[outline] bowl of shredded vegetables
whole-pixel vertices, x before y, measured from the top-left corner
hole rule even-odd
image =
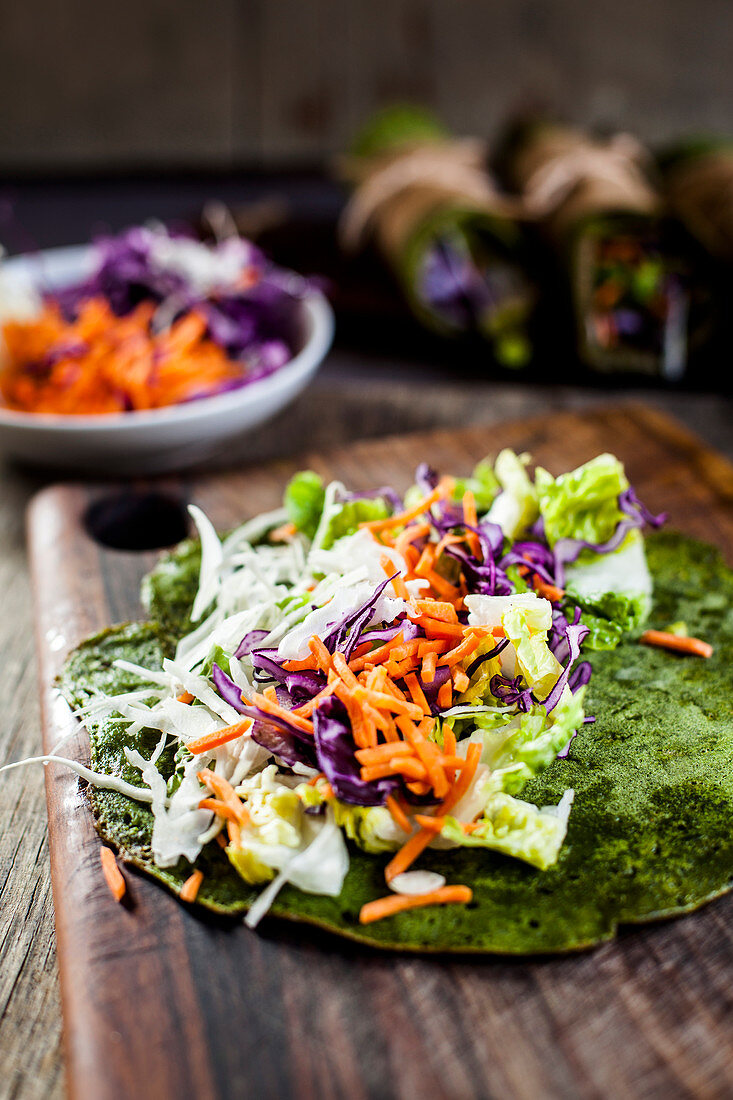
[[[303,277],[275,266],[249,241],[235,236],[210,244],[157,225],[138,226],[90,245],[50,250],[6,259],[0,267],[0,450],[12,458],[37,464],[106,473],[154,473],[190,466],[224,451],[293,400],[312,377],[329,349],[333,334],[333,313],[324,295]]]

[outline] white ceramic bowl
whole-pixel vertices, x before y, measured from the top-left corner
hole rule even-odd
[[[29,463],[105,475],[157,473],[188,467],[212,457],[281,410],[301,392],[316,371],[328,351],[333,338],[334,320],[331,306],[322,294],[314,290],[304,298],[305,344],[292,360],[278,371],[244,388],[181,405],[153,410],[114,414],[75,416],[18,412],[0,407],[0,454]],[[33,282],[52,289],[76,282],[90,273],[94,261],[91,246],[54,249],[12,258],[3,263],[4,281]]]

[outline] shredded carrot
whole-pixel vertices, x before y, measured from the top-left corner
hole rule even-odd
[[[640,642],[647,645],[669,649],[684,654],[693,655],[709,659],[713,653],[713,647],[708,643],[698,638],[682,636],[666,632],[654,630],[647,630],[641,635]]]
[[[215,838],[218,845],[223,849],[227,848],[227,843],[224,837],[223,833],[219,832]]]
[[[332,655],[332,666],[335,671],[349,688],[353,689],[359,686],[356,677],[353,672],[349,667],[343,654],[337,652]]]
[[[102,869],[106,883],[109,889],[116,901],[121,901],[126,892],[126,881],[117,863],[114,853],[110,848],[103,846],[100,851]]]
[[[438,660],[438,665],[451,667],[456,664],[475,651],[481,643],[483,636],[475,634],[468,634],[457,647],[441,656]]]
[[[185,691],[177,696],[177,701],[185,704],[189,704],[193,701],[194,697],[191,692]]]
[[[291,542],[298,530],[293,523],[288,522],[272,530],[269,535],[270,542]]]
[[[411,780],[425,780],[428,776],[426,768],[417,759],[396,756],[383,764],[378,764],[367,767],[362,767],[361,772],[362,779],[367,782],[395,775],[402,775]]]
[[[248,816],[245,808],[232,786],[226,779],[206,767],[196,774],[198,778],[218,799],[232,810],[238,821],[243,821]]]
[[[470,683],[469,677],[464,670],[454,667],[452,673],[453,686],[458,693],[461,694],[466,691]]]
[[[292,713],[296,714],[307,719],[314,712],[323,700],[333,694],[335,687],[335,683],[330,683],[315,696],[304,704],[294,709]]]
[[[386,554],[381,556],[380,561],[382,567],[385,573],[391,578],[392,586],[396,596],[405,599],[409,599],[409,592],[402,577],[398,571],[395,575],[395,568],[394,564]]]
[[[458,623],[458,618],[456,610],[452,603],[433,600],[419,599],[410,600],[411,609],[418,614],[424,614],[428,616],[432,619],[449,623]]]
[[[331,667],[331,655],[321,640],[315,634],[309,641],[309,647],[320,670],[327,673]]]
[[[186,747],[192,755],[198,755],[214,749],[247,733],[253,724],[251,719],[246,719],[240,722],[220,730],[211,733],[187,743]]]
[[[282,662],[282,666],[285,670],[290,672],[303,671],[311,671],[319,669],[314,655],[312,653],[310,657],[300,660],[291,660]]]
[[[220,817],[238,824],[246,824],[249,816],[244,806],[239,811],[232,805],[227,802],[214,798],[204,798],[198,804],[198,809],[203,809],[210,810]]]
[[[429,844],[434,834],[433,827],[422,827],[420,831],[412,836],[401,849],[400,848],[385,869],[385,876],[388,882],[398,874],[408,869]],[[449,793],[436,810],[436,818],[449,813],[465,794],[474,778],[482,750],[478,743],[473,743],[468,747],[465,765],[458,779],[454,784]]]
[[[478,520],[474,493],[468,489],[464,494],[462,503],[464,520],[466,525],[474,527],[477,526]],[[480,541],[478,535],[473,531],[466,531],[466,541],[475,557],[481,557]]]
[[[412,621],[424,628],[426,635],[430,638],[450,639],[462,638],[464,633],[464,627],[459,623],[449,623],[434,619],[424,614],[416,615],[408,614]]]
[[[385,803],[395,823],[404,831],[409,834],[412,832],[412,825],[400,801],[393,795],[388,795],[385,801]]]
[[[396,744],[392,743],[382,743],[373,748],[358,749],[354,754],[359,763],[365,766],[384,762],[396,756],[405,755],[412,755],[413,750],[410,744],[402,742]]]
[[[408,550],[414,542],[430,534],[431,526],[429,522],[419,522],[408,525],[401,534],[397,537],[395,545],[398,552],[406,559]]]
[[[374,533],[384,531],[397,526],[404,526],[412,520],[429,511],[432,506],[451,492],[453,485],[453,480],[449,478],[443,478],[435,489],[410,509],[399,514],[394,515],[386,519],[363,522],[358,526],[367,529]]]
[[[423,659],[421,669],[421,677],[424,683],[432,683],[435,679],[437,660],[437,656],[435,652],[428,652]]]
[[[419,683],[415,673],[409,673],[405,678],[405,683],[412,699],[415,704],[421,707],[422,711],[427,715],[431,714],[431,710],[422,688]]]
[[[238,822],[227,820],[227,831],[230,843],[236,848],[241,848],[242,844],[240,827]]]
[[[402,895],[394,894],[366,903],[361,909],[359,919],[360,923],[365,924],[374,922],[408,909],[440,904],[466,904],[472,900],[473,894],[469,887],[460,885],[447,885],[429,893],[418,895]]]
[[[216,392],[225,384],[242,380],[244,369],[208,337],[206,319],[194,310],[177,319],[167,331],[155,332],[152,326],[155,302],[143,302],[125,316],[118,317],[104,297],[93,296],[80,304],[75,320],[66,320],[57,304],[48,302],[33,319],[7,322],[1,327],[7,362],[0,376],[0,389],[5,405],[28,412],[66,414],[107,414],[168,406]],[[49,364],[39,371],[38,363]]]
[[[441,831],[445,822],[445,816],[434,816],[430,815],[416,814],[415,821],[423,828],[435,833],[437,833]]]
[[[199,870],[194,870],[192,874],[187,879],[182,886],[179,895],[181,900],[189,903],[194,902],[197,896],[204,877],[203,872]]]
[[[313,723],[309,720],[282,706],[267,696],[254,693],[252,697],[252,703],[261,710],[274,716],[282,718],[289,722],[297,728],[308,733],[313,733]]]
[[[446,680],[439,690],[437,696],[437,703],[440,710],[445,710],[451,707],[452,703],[452,693],[453,687],[450,680]]]

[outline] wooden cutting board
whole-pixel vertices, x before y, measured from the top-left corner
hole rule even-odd
[[[304,927],[265,921],[254,934],[238,923],[195,915],[155,884],[128,870],[130,904],[114,905],[101,876],[98,840],[76,776],[53,764],[46,773],[52,867],[70,1092],[73,1100],[298,1097],[326,1100],[470,1098],[721,1097],[733,1092],[733,896],[682,920],[623,932],[617,941],[585,955],[547,959],[429,958],[375,952]],[[198,480],[126,485],[61,485],[45,489],[31,504],[29,520],[46,752],[68,735],[64,753],[86,758],[85,738],[52,686],[67,651],[91,631],[141,614],[137,584],[156,554],[106,549],[86,531],[92,504],[94,527],[115,540],[115,517],[127,509],[123,532],[170,530],[168,512],[182,501],[196,501],[221,528],[278,505],[287,476],[305,464],[360,489],[390,483],[403,490],[423,458],[444,471],[467,472],[477,459],[506,445],[531,453],[556,474],[608,449],[620,456],[641,496],[654,511],[667,510],[675,527],[716,542],[733,560],[733,468],[677,424],[644,407],[561,415],[493,428],[370,441],[333,453]]]

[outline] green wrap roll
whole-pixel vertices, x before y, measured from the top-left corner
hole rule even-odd
[[[505,367],[521,367],[529,360],[532,350],[526,328],[535,302],[535,293],[522,265],[523,236],[513,204],[496,193],[486,169],[483,144],[473,139],[455,139],[428,113],[413,107],[394,107],[375,116],[356,139],[351,155],[342,164],[342,173],[355,189],[340,226],[343,246],[354,251],[372,242],[396,278],[412,313],[426,326],[445,335],[476,334],[488,343],[494,359]]]
[[[630,135],[620,134],[601,142],[572,127],[543,121],[515,125],[497,161],[502,178],[519,194],[528,217],[533,218],[554,249],[563,271],[574,318],[578,356],[584,365],[603,373],[635,372],[676,380],[686,374],[692,342],[693,320],[690,264],[673,238],[660,196],[651,179],[647,152]]]

